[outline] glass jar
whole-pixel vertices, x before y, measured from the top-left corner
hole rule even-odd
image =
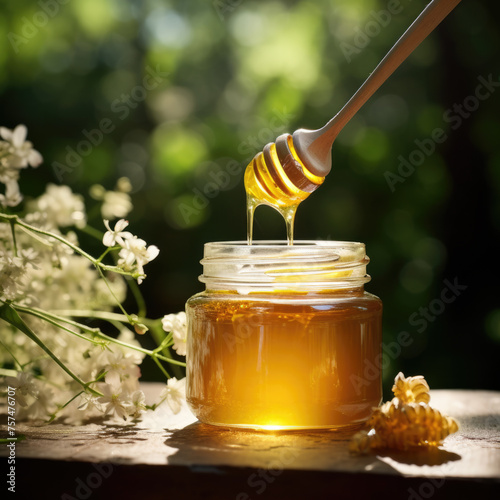
[[[187,357],[187,402],[199,420],[209,424],[267,430],[286,429],[341,428],[360,426],[370,416],[372,408],[380,404],[382,395],[380,362],[382,335],[381,327],[382,301],[363,289],[370,278],[366,273],[367,258],[364,244],[352,242],[298,241],[292,247],[277,241],[260,241],[248,246],[245,242],[205,243],[201,282],[206,283],[206,290],[190,298],[186,306],[188,322]]]

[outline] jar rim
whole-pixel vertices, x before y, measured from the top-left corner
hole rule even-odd
[[[305,240],[295,241],[293,245],[288,245],[286,241],[278,240],[259,240],[250,245],[245,241],[207,242],[204,247],[203,272],[199,279],[211,289],[228,290],[236,290],[240,293],[248,293],[256,289],[275,290],[286,288],[292,290],[322,290],[336,288],[350,288],[363,286],[371,277],[365,273],[369,259],[366,255],[364,243],[359,242],[316,240]]]
[[[292,250],[296,248],[311,247],[337,247],[341,246],[350,247],[355,247],[360,246],[365,247],[365,244],[360,242],[328,240],[294,240],[293,245],[289,245],[286,240],[253,240],[251,244],[243,240],[235,240],[231,241],[208,242],[203,246],[208,247],[231,247],[246,248],[251,252],[254,247],[282,248],[286,247]]]

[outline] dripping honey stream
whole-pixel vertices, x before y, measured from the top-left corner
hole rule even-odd
[[[255,209],[261,205],[267,205],[278,211],[285,220],[288,246],[293,244],[294,220],[298,206],[303,201],[324,182],[325,177],[319,177],[311,173],[300,160],[293,145],[291,134],[284,134],[273,143],[266,145],[263,151],[257,154],[246,168],[244,179],[246,193],[247,213],[247,242],[251,246],[253,238],[253,223]]]

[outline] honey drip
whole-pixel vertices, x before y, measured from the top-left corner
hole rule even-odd
[[[364,454],[375,448],[387,448],[403,450],[419,446],[439,446],[447,436],[458,431],[458,423],[454,419],[443,414],[429,405],[430,397],[428,384],[422,376],[405,378],[401,372],[397,376],[392,389],[395,395],[392,401],[387,402],[380,407],[374,409],[373,413],[367,422],[368,430],[361,431],[354,435],[350,444],[350,450],[355,453]]]
[[[244,179],[247,204],[247,243],[252,245],[254,213],[256,208],[261,205],[267,205],[278,211],[284,219],[286,224],[287,240],[289,245],[293,245],[294,220],[298,205],[304,200],[324,182],[324,177],[318,177],[309,172],[298,156],[294,148],[291,135],[287,134],[279,137],[276,142],[266,145],[263,151],[257,154],[246,168]]]

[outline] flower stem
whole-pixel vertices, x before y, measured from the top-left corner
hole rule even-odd
[[[81,391],[64,404],[59,406],[58,404],[58,407],[50,416],[48,423],[50,423],[54,421],[58,413],[65,408],[73,401],[79,396],[85,392],[86,391]]]
[[[117,321],[123,323],[129,324],[129,320],[125,315],[117,313],[103,311],[83,310],[55,310],[51,312],[60,316],[76,317],[80,317],[100,319],[108,321]],[[156,325],[160,324],[160,319],[153,320],[140,316],[138,318],[139,322],[144,324],[150,328],[154,328]]]
[[[159,347],[155,350],[161,351],[166,358],[172,359],[172,357],[169,348],[168,350],[169,345],[168,343],[172,337],[171,333],[166,334],[161,326],[161,320],[157,320],[157,324],[152,326],[150,329],[150,331],[155,341]],[[173,365],[172,370],[175,376],[177,377],[181,376],[181,372],[178,367],[174,366]]]
[[[52,318],[50,314],[45,313],[44,311],[38,310],[34,308],[29,308],[15,305],[14,308],[19,311],[32,315],[49,323],[56,327],[61,329],[84,340],[88,341],[96,345],[103,345],[103,342],[95,340],[72,330]],[[97,334],[97,329],[88,328],[89,333]]]
[[[30,231],[35,234],[40,234],[57,240],[64,244],[73,250],[74,252],[79,254],[86,258],[95,266],[100,270],[109,271],[128,276],[131,276],[135,279],[141,276],[142,274],[138,272],[132,273],[130,271],[126,271],[117,266],[111,266],[103,264],[76,245],[75,245],[62,236],[51,232],[40,229],[23,221],[16,215],[12,215],[0,213],[0,220],[3,219],[11,224],[15,224],[18,225],[25,230]]]
[[[101,267],[97,267],[97,269],[101,277],[105,283],[110,293],[114,299],[116,303],[120,309],[127,318],[129,322],[129,323],[133,324],[132,318],[131,317],[125,310],[121,303],[116,296],[111,287],[107,279],[104,275],[104,274],[100,268]]]
[[[54,362],[64,370],[67,374],[87,391],[95,395],[103,396],[100,392],[89,387],[89,385],[84,382],[65,365],[27,325],[22,319],[15,308],[10,303],[3,302],[3,304],[0,308],[0,317],[18,329],[34,342],[52,358]]]
[[[159,361],[157,358],[157,353],[155,353],[152,357],[153,361],[155,362],[167,379],[170,379],[170,376],[163,366]]]
[[[126,281],[136,301],[138,309],[137,315],[140,317],[144,317],[147,313],[146,304],[142,294],[136,281],[128,279]],[[144,321],[140,321],[143,323],[147,325]]]
[[[23,366],[17,359],[13,353],[7,345],[5,345],[0,339],[0,343],[10,355],[14,361],[15,365],[19,368],[19,372],[23,370]]]
[[[5,377],[16,377],[18,373],[18,371],[16,370],[7,369],[3,368],[0,368],[0,376]]]
[[[18,255],[17,244],[16,240],[15,227],[15,223],[13,220],[9,220],[10,224],[12,236],[13,244],[14,256],[17,257]]]
[[[96,260],[89,254],[63,237],[54,233],[36,227],[26,223],[16,215],[12,215],[0,214],[0,218],[2,218],[9,221],[10,224],[16,224],[32,232],[56,239],[57,240],[66,245],[76,252],[90,260],[92,263],[96,264]]]
[[[154,351],[130,344],[108,336],[106,334],[102,333],[100,329],[88,327],[88,326],[65,317],[39,310],[39,309],[16,305],[16,309],[27,314],[39,313],[56,321],[69,324],[109,342],[140,352],[149,356],[153,356]],[[167,357],[156,353],[157,358],[163,361],[180,366],[185,367],[185,363]],[[84,339],[91,341],[88,337],[79,335]],[[76,332],[69,330],[68,333],[75,334]],[[116,315],[122,318],[125,318],[121,315]],[[114,313],[106,313],[110,315]]]
[[[107,247],[106,249],[97,260],[98,263],[102,262],[103,258],[111,251],[119,248],[121,247]]]
[[[155,354],[154,351],[135,346],[119,340],[108,336],[102,333],[99,333],[98,336],[111,342],[115,343],[124,347],[132,349],[143,353],[151,357],[155,357],[163,361],[180,366],[185,367],[186,365],[185,363],[167,357],[159,354]]]

